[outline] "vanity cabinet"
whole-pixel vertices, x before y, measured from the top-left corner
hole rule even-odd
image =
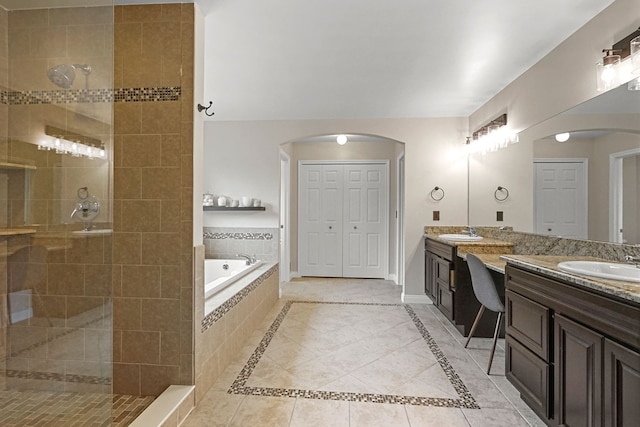
[[[640,415],[640,304],[527,270],[508,265],[506,271],[506,377],[520,392],[523,399],[549,426],[635,426]]]
[[[466,261],[458,255],[456,246],[428,238],[425,241],[425,294],[430,297],[434,304],[442,313],[460,332],[464,336],[468,336],[480,306],[479,302],[476,298],[472,287],[470,275]],[[497,313],[486,310],[475,332],[475,337],[492,337],[497,319]],[[494,271],[490,270],[490,274],[494,277],[500,296],[504,294],[503,275]]]
[[[434,240],[426,239],[425,244],[425,293],[431,298],[433,302],[438,308],[450,321],[454,321],[454,304],[455,290],[454,267],[453,260],[455,256],[455,247]]]

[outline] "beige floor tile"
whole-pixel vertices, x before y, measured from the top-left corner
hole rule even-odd
[[[387,427],[391,426],[398,427],[410,426],[407,414],[404,406],[400,405],[382,404],[373,403],[351,402],[350,407],[350,427]]]
[[[245,427],[249,426],[254,427],[285,427],[289,426],[296,400],[289,398],[246,396],[240,405],[234,416],[228,425],[230,427]]]
[[[342,401],[333,401],[306,399],[297,399],[289,427],[349,427],[349,403]]]
[[[463,346],[465,339],[434,306],[416,304],[407,309],[400,302],[400,288],[387,281],[377,280],[300,278],[282,285],[282,297],[251,336],[249,343],[241,350],[242,358],[235,361],[224,371],[211,391],[193,413],[194,424],[184,424],[188,427],[203,425],[256,426],[371,426],[446,426],[461,427],[489,425],[538,426],[539,419],[530,411],[504,376],[504,340],[498,344],[491,376],[485,374],[491,339],[474,339],[468,351]],[[463,409],[438,405],[457,405],[465,386],[482,409]],[[246,364],[250,376],[234,391],[252,395],[226,394]],[[429,337],[423,337],[410,314],[414,314],[427,330]],[[263,337],[269,337],[268,346],[261,348]],[[452,384],[457,378],[463,386],[461,390]],[[412,400],[421,404],[399,404],[387,402],[408,402]],[[454,370],[447,375],[443,369],[449,366]],[[281,317],[283,308],[289,310]]]
[[[406,406],[406,410],[411,427],[469,427],[469,423],[461,409],[457,408],[423,407],[424,406]]]

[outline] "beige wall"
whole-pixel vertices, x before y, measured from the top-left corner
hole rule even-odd
[[[194,4],[164,4],[143,6],[119,6],[115,8],[114,82],[116,88],[154,88],[181,87],[181,94],[177,100],[133,101],[115,103],[115,137],[113,269],[114,303],[114,393],[137,395],[159,395],[169,384],[193,384],[193,195],[193,130]]]
[[[279,162],[279,151],[281,144],[310,136],[344,133],[376,135],[388,138],[404,143],[406,160],[405,180],[406,184],[405,217],[405,260],[406,282],[404,292],[408,297],[426,301],[423,287],[424,283],[423,229],[425,225],[458,225],[466,223],[467,179],[466,158],[463,145],[467,131],[465,118],[427,118],[423,119],[259,121],[231,122],[211,121],[205,122],[205,191],[208,185],[215,185],[221,188],[233,185],[234,180],[242,180],[245,189],[252,191],[274,208],[273,215],[255,217],[261,226],[278,226]],[[440,202],[433,201],[427,196],[435,185],[446,189],[446,197]],[[216,216],[212,221],[223,222],[246,221],[246,218]],[[432,221],[432,210],[440,210],[441,222]],[[207,156],[207,146],[218,154],[215,158]],[[205,226],[209,219],[205,215]],[[207,172],[208,161],[211,165]]]
[[[533,230],[533,142],[539,139],[563,131],[575,129],[638,129],[638,114],[605,115],[594,117],[556,115],[597,95],[595,80],[595,64],[602,55],[601,51],[634,31],[640,23],[637,15],[628,11],[640,10],[640,0],[616,0],[613,4],[585,25],[469,117],[469,127],[471,131],[502,113],[508,112],[508,126],[512,131],[520,132],[520,143],[486,156],[474,156],[471,161],[470,179],[472,186],[469,205],[473,224],[499,225],[495,220],[495,211],[499,207],[505,208],[505,225],[513,225],[516,230],[529,231]],[[496,204],[491,196],[497,184],[508,187],[513,199],[510,203]],[[606,219],[594,215],[589,221],[590,230],[607,226]],[[501,177],[502,184],[495,182],[497,175]],[[589,205],[597,199],[592,197]],[[590,187],[593,182],[590,175]]]

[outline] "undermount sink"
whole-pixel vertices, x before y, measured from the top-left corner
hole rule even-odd
[[[558,268],[563,271],[574,274],[590,276],[613,280],[636,282],[640,283],[640,269],[634,265],[610,262],[590,261],[566,261],[558,264]]]
[[[440,238],[448,240],[461,241],[480,241],[484,238],[480,236],[473,236],[465,234],[442,234],[438,236]]]

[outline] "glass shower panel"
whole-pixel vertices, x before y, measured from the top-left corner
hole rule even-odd
[[[76,422],[88,425],[111,425],[113,331],[111,254],[113,151],[113,33],[114,9],[112,1],[98,0],[77,1],[59,0],[0,0],[0,426],[10,421],[19,425],[70,425]]]

